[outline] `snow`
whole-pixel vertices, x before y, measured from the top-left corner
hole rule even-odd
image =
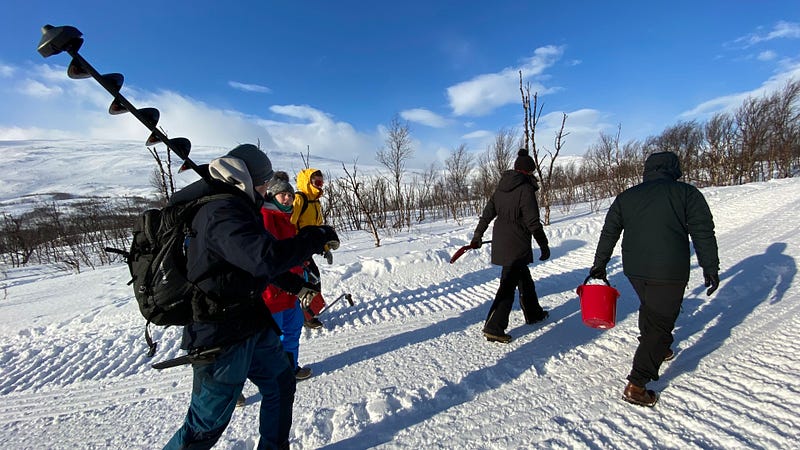
[[[722,281],[718,292],[707,298],[700,269],[693,258],[691,278],[675,332],[676,359],[663,365],[661,379],[648,385],[662,395],[654,409],[633,406],[620,399],[637,341],[637,298],[621,271],[619,244],[609,266],[609,280],[621,292],[616,327],[603,331],[582,325],[576,288],[587,275],[605,212],[592,213],[583,205],[565,213],[554,211],[552,225],[545,228],[552,247],[552,259],[530,266],[542,304],[552,315],[543,324],[525,325],[517,304],[512,312],[508,332],[516,339],[508,345],[489,343],[481,335],[481,325],[498,284],[499,268],[489,264],[490,246],[468,251],[451,266],[449,256],[468,241],[477,219],[429,223],[382,237],[382,246],[377,249],[368,233],[346,233],[331,266],[319,259],[328,300],[349,291],[356,304],[338,303],[323,315],[324,329],[302,331],[300,361],[314,370],[314,378],[298,383],[291,439],[293,448],[355,449],[692,448],[793,448],[800,437],[800,290],[795,279],[800,251],[797,212],[800,207],[800,178],[702,190],[716,219]],[[156,371],[149,364],[180,355],[176,327],[155,331],[162,347],[154,359],[145,357],[144,324],[133,299],[126,267],[117,264],[75,274],[55,267],[1,268],[0,299],[0,449],[108,448],[149,449],[162,447],[184,420],[193,377],[188,366]],[[238,409],[216,449],[251,449],[258,440],[258,392],[247,383],[248,406]],[[33,179],[66,186],[87,182],[87,177],[42,172],[51,165],[43,158],[39,168],[28,166],[21,154],[2,160],[9,173],[25,172]],[[94,183],[147,191],[146,172],[120,169],[114,175],[96,174]],[[3,208],[36,189],[4,181],[0,186]],[[69,163],[93,166],[91,161]]]

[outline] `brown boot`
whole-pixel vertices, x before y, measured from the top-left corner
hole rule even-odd
[[[511,342],[513,338],[509,335],[504,333],[495,333],[484,331],[483,332],[486,339],[491,342],[507,343]]]
[[[657,394],[652,390],[648,390],[644,387],[637,386],[629,382],[625,388],[623,394],[623,400],[636,405],[651,407],[655,405],[658,399]]]
[[[670,347],[667,352],[663,359],[663,362],[667,362],[673,360],[675,356],[674,352]]]

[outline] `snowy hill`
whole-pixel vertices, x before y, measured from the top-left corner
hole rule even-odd
[[[662,366],[662,378],[649,386],[661,393],[661,401],[652,409],[631,406],[620,399],[636,344],[638,300],[621,271],[618,247],[609,267],[610,282],[621,291],[616,327],[602,332],[582,325],[576,288],[586,277],[604,216],[578,207],[565,216],[554,210],[553,225],[546,227],[553,258],[530,266],[542,304],[552,315],[542,324],[527,327],[516,304],[508,332],[516,339],[507,345],[489,343],[480,335],[481,325],[498,284],[499,268],[489,265],[489,246],[468,252],[452,266],[448,261],[454,250],[467,243],[475,223],[435,222],[384,238],[377,249],[368,234],[346,234],[331,266],[320,264],[328,299],[350,291],[356,305],[336,304],[322,317],[325,329],[302,331],[300,362],[311,367],[316,376],[298,384],[291,444],[298,449],[434,448],[471,449],[575,448],[793,448],[800,437],[800,290],[796,279],[800,245],[800,178],[732,187],[703,189],[716,221],[721,263],[721,288],[711,297],[705,296],[701,271],[693,260],[691,279],[675,332],[676,359]],[[148,364],[179,355],[177,328],[157,332],[162,348],[152,361],[145,356],[144,323],[133,299],[126,268],[121,265],[75,274],[44,267],[3,268],[0,285],[0,449],[110,448],[160,449],[183,421],[191,389],[191,369],[184,367],[155,371]],[[41,192],[92,189],[92,174],[103,173],[118,181],[108,191],[136,186],[123,162],[82,160],[74,153],[36,156],[20,152],[9,158],[10,144],[3,143],[3,162],[11,176],[0,184],[3,202],[16,202],[13,193],[24,191],[24,171]],[[257,440],[258,393],[250,383],[245,388],[249,405],[237,410],[217,449],[251,449]],[[150,158],[141,148],[125,151]]]
[[[0,141],[0,163],[6,169],[0,184],[0,207],[9,212],[28,209],[33,204],[70,196],[80,197],[95,196],[119,197],[124,196],[154,196],[156,190],[150,183],[151,175],[156,167],[156,163],[142,142],[118,141],[40,141]],[[274,169],[286,171],[292,179],[304,166],[300,155],[265,149],[273,164]],[[196,164],[204,164],[230,150],[218,147],[193,146],[190,156]],[[311,154],[311,166],[336,175],[342,173],[342,162]],[[181,161],[174,159],[173,164],[177,186],[182,187],[198,179],[197,175],[191,171],[176,173]],[[163,144],[156,147],[162,158],[166,157],[166,149]],[[373,166],[364,166],[367,173],[378,169]],[[352,162],[344,161],[351,166]]]

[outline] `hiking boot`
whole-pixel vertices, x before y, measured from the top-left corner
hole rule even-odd
[[[675,356],[675,354],[672,349],[668,349],[667,353],[666,354],[663,359],[663,362],[667,362],[673,360]]]
[[[509,334],[501,333],[497,334],[485,331],[483,331],[483,334],[488,341],[492,342],[507,343],[511,342],[513,338]]]
[[[298,367],[295,372],[296,380],[304,380],[310,378],[312,375],[312,370],[308,367]]]
[[[542,310],[539,314],[527,320],[526,319],[526,324],[530,325],[538,323],[543,321],[547,318],[549,317],[549,312],[545,310]]]
[[[657,394],[652,390],[648,390],[644,387],[637,386],[629,382],[625,388],[623,394],[623,400],[635,405],[642,406],[651,407],[655,405],[658,399]]]
[[[304,326],[307,328],[313,329],[317,329],[323,327],[323,324],[317,318],[313,318],[304,322]]]
[[[246,397],[242,394],[241,393],[236,402],[236,407],[244,407],[246,404]]]

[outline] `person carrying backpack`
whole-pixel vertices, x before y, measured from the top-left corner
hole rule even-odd
[[[532,277],[527,265],[533,262],[533,252],[531,246],[531,238],[535,239],[541,250],[540,260],[545,261],[551,256],[547,238],[540,220],[538,203],[534,193],[539,189],[534,176],[535,164],[527,149],[520,149],[514,164],[514,170],[508,170],[503,173],[494,192],[485,206],[475,230],[470,244],[471,248],[481,248],[482,238],[490,223],[495,220],[492,242],[491,263],[502,266],[499,286],[483,327],[483,335],[488,341],[506,343],[511,341],[512,337],[505,333],[514,301],[515,290],[519,288],[519,300],[526,324],[534,324],[542,321],[548,317],[548,313],[540,306]]]
[[[320,170],[313,168],[307,168],[299,172],[296,178],[298,190],[295,197],[291,222],[295,225],[298,232],[307,226],[317,226],[322,225],[324,220],[319,199],[323,196],[324,177]],[[313,299],[308,307],[304,309],[305,320],[304,325],[309,328],[319,328],[324,325],[314,316],[325,307],[325,303],[321,290],[321,281],[319,269],[313,259],[309,258],[306,269],[309,278],[308,282],[316,283],[320,293]],[[326,246],[323,253],[328,263],[332,264],[333,259],[330,246]]]
[[[250,379],[258,388],[261,396],[258,449],[288,448],[295,389],[294,371],[279,340],[280,331],[260,295],[269,283],[280,283],[290,269],[302,263],[314,253],[321,253],[328,242],[338,242],[338,237],[332,227],[307,227],[294,238],[276,240],[264,227],[260,210],[273,171],[269,158],[254,145],[244,144],[233,149],[226,155],[211,161],[207,168],[208,176],[176,192],[170,202],[176,204],[223,191],[232,195],[207,202],[198,210],[192,221],[193,235],[187,240],[187,278],[198,288],[192,299],[192,319],[184,328],[181,348],[194,352],[206,351],[214,356],[193,363],[193,386],[189,408],[184,422],[166,445],[164,449],[210,448],[218,441],[228,424],[246,379]],[[304,290],[309,286],[299,283]]]

